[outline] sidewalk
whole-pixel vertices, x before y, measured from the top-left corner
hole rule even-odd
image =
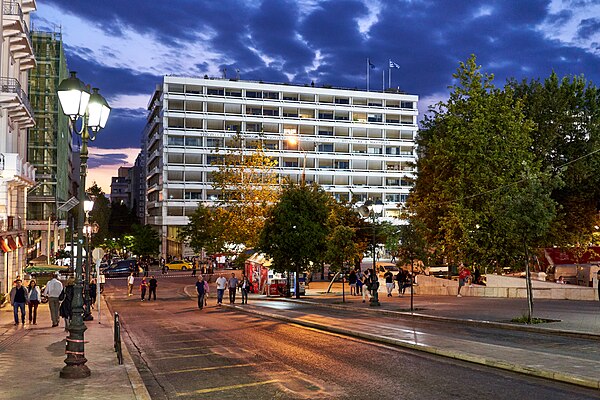
[[[36,398],[51,399],[79,398],[86,399],[151,399],[124,344],[123,348],[124,364],[119,366],[113,344],[113,320],[103,298],[101,324],[97,320],[97,313],[94,311],[94,321],[86,322],[87,329],[85,333],[87,366],[92,370],[89,378],[73,380],[59,378],[59,373],[64,365],[65,353],[65,339],[68,333],[64,331],[64,324],[62,318],[60,326],[52,328],[48,304],[39,304],[37,325],[14,326],[13,310],[9,303],[0,310],[0,373],[0,382],[4,382],[0,397],[4,399],[32,399]]]

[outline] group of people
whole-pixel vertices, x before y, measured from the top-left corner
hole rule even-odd
[[[373,284],[372,279],[373,269],[368,269],[363,272],[358,268],[355,269],[350,271],[348,278],[350,289],[350,294],[358,296],[362,295],[362,301],[365,302],[371,299],[372,284],[377,285],[376,290],[380,286],[377,277]],[[400,269],[398,273],[394,276],[391,271],[387,271],[383,276],[386,283],[387,296],[392,297],[393,290],[397,284],[399,296],[403,296],[406,288],[411,286],[412,280],[412,274],[404,269]]]
[[[21,278],[17,278],[14,283],[15,285],[10,292],[10,302],[13,307],[14,317],[14,325],[18,325],[20,320],[23,325],[25,324],[25,306],[28,305],[28,318],[29,324],[37,324],[37,309],[41,299],[41,293],[40,289],[37,285],[35,280],[31,280],[27,287],[23,286]],[[19,310],[21,315],[21,319],[19,319]]]
[[[248,294],[251,289],[251,284],[244,272],[239,280],[233,272],[228,280],[222,273],[216,280],[217,296],[217,306],[221,306],[223,301],[225,290],[228,288],[230,304],[234,304],[236,300],[236,293],[238,289],[241,291],[242,300],[242,304],[247,304],[248,300]],[[196,288],[198,296],[198,306],[201,310],[207,303],[207,299],[209,291],[209,285],[202,275],[200,275],[196,284]]]
[[[156,294],[158,282],[153,274],[148,281],[146,276],[142,277],[140,284],[140,293],[141,301],[145,301],[146,297],[146,293],[148,292],[148,296],[147,300],[156,300]],[[135,277],[132,272],[127,278],[128,290],[128,296],[132,296],[135,283]]]

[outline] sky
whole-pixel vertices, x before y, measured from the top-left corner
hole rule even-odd
[[[237,69],[241,79],[321,85],[366,89],[366,61],[368,57],[377,68],[371,70],[370,90],[382,90],[382,72],[387,76],[389,59],[400,67],[392,70],[392,86],[420,97],[419,111],[424,114],[430,105],[446,99],[457,65],[474,53],[483,71],[494,74],[496,86],[503,86],[507,79],[546,79],[554,70],[560,77],[579,74],[600,87],[600,0],[211,0],[105,0],[101,2],[62,0],[38,0],[31,24],[34,30],[62,32],[68,65],[84,82],[100,89],[113,109],[107,124],[90,147],[88,186],[94,181],[110,194],[110,176],[116,176],[118,167],[132,165],[139,151],[150,96],[165,75],[218,77],[226,70],[227,77],[234,77]]]

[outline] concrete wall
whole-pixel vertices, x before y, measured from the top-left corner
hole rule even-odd
[[[470,287],[466,286],[461,289],[461,295],[466,296],[491,297],[518,298],[527,298],[525,278],[494,275],[487,274],[487,286],[474,285]],[[583,287],[532,280],[533,288],[533,297],[539,299],[593,300],[598,300],[598,293],[597,288]],[[417,275],[417,284],[414,289],[416,294],[427,295],[447,295],[456,296],[458,289],[458,282],[454,280],[443,279],[430,276]]]

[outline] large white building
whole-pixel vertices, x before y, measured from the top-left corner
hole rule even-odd
[[[361,203],[368,199],[381,199],[385,205],[384,216],[391,217],[397,216],[399,204],[405,201],[410,189],[410,181],[416,156],[414,139],[417,131],[418,96],[388,91],[383,93],[325,87],[302,86],[233,80],[166,76],[152,96],[148,106],[148,122],[142,140],[147,157],[147,223],[158,228],[163,241],[162,254],[181,255],[182,249],[177,239],[177,228],[187,224],[189,215],[194,212],[199,202],[210,203],[218,198],[209,179],[210,172],[216,170],[215,161],[232,145],[234,136],[239,132],[250,153],[253,141],[262,140],[267,154],[277,160],[277,172],[282,182],[286,178],[298,183],[303,177],[307,183],[315,182],[339,199]]]
[[[26,262],[27,232],[25,228],[26,216],[27,190],[35,184],[35,169],[27,160],[27,128],[35,125],[34,114],[27,95],[29,70],[36,65],[29,28],[30,20],[30,13],[36,9],[36,0],[4,0],[0,12],[1,27],[0,72],[0,291],[5,293],[9,291],[16,276],[21,274]]]

